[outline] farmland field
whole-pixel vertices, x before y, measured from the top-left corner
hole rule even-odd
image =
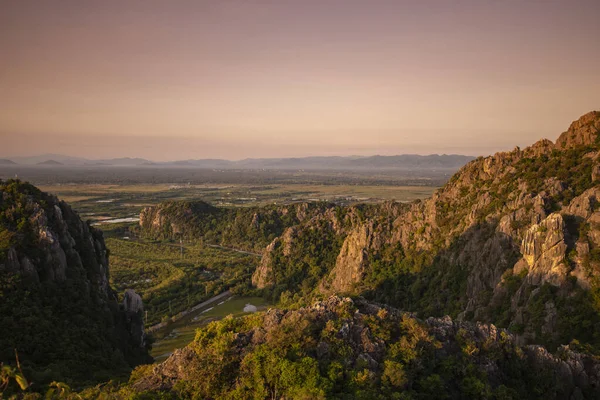
[[[152,325],[175,315],[225,290],[248,281],[259,260],[259,257],[234,251],[194,244],[175,244],[156,242],[145,242],[129,239],[107,238],[106,243],[110,250],[111,284],[119,293],[130,287],[141,295],[147,312],[145,316],[147,325]]]
[[[153,345],[151,354],[155,359],[156,363],[162,361],[175,349],[183,347],[192,341],[195,336],[195,330],[211,321],[217,320],[225,317],[229,315],[238,316],[254,312],[254,310],[250,311],[247,307],[249,305],[256,307],[257,311],[267,308],[268,303],[261,297],[231,296],[226,299],[217,303],[204,307],[171,324],[167,327],[155,333],[156,341]]]

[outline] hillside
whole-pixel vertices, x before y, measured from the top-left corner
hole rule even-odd
[[[296,310],[270,310],[266,312],[237,319],[227,318],[198,331],[194,342],[157,366],[142,366],[135,371],[128,386],[112,391],[113,397],[122,398],[136,394],[145,398],[284,399],[477,399],[481,398],[508,399],[541,398],[553,399],[596,398],[600,395],[600,359],[576,352],[565,345],[553,356],[540,346],[519,347],[511,334],[494,326],[454,321],[448,317],[421,320],[393,308],[356,299],[333,297]],[[99,392],[89,391],[86,396],[97,396]]]
[[[543,139],[529,147],[471,161],[430,198],[408,204],[395,203],[343,206],[324,203],[303,203],[241,208],[219,208],[201,201],[188,202],[172,201],[141,210],[139,233],[144,239],[183,240],[263,252],[262,260],[243,291],[260,292],[279,304],[278,308],[240,318],[229,317],[199,330],[193,343],[177,351],[161,364],[136,368],[127,384],[101,386],[80,392],[83,398],[181,398],[428,399],[432,398],[557,399],[599,398],[600,394],[600,255],[600,112],[590,112],[574,122],[554,143]],[[5,188],[7,205],[26,204],[27,217],[22,224],[14,211],[5,213],[9,234],[3,234],[5,270],[19,271],[25,285],[59,281],[69,276],[60,265],[61,254],[52,248],[38,255],[31,243],[47,243],[48,233],[30,226],[56,226],[56,200],[12,181]],[[101,300],[91,304],[112,304],[104,270],[103,247],[99,233],[84,225],[89,233],[97,261],[85,275]],[[20,331],[13,341],[24,340],[33,328],[15,324],[13,330]],[[23,307],[21,302],[12,302],[3,312]],[[61,215],[68,215],[70,209],[60,202]],[[39,207],[48,215],[40,225]],[[101,362],[90,369],[104,371]],[[10,254],[32,254],[23,259]],[[44,317],[34,321],[43,327]],[[71,243],[64,239],[48,243]],[[9,193],[20,193],[15,201]],[[90,319],[79,325],[89,327]]]
[[[148,356],[141,318],[142,308],[141,299],[132,291],[125,293],[125,302],[119,305],[116,294],[109,286],[108,251],[105,246],[102,232],[84,223],[68,205],[28,184],[15,180],[0,182],[0,362],[15,365],[15,349],[26,377],[35,383],[37,389],[54,380],[77,384],[103,381],[125,373],[134,365],[152,360]]]
[[[323,204],[300,204],[270,208],[267,217],[277,221],[276,229],[264,228],[257,242],[257,225],[266,210],[243,210],[244,217],[221,218],[212,213],[209,224],[202,222],[203,214],[189,213],[190,218],[174,217],[162,206],[144,211],[154,216],[151,230],[142,220],[143,232],[150,233],[175,227],[182,235],[197,239],[212,233],[211,240],[255,249],[263,246],[270,233],[277,235],[264,249],[263,261],[253,276],[253,285],[269,292],[274,299],[285,298],[303,303],[307,298],[338,293],[359,295],[428,317],[450,315],[460,320],[494,323],[513,332],[518,343],[540,343],[554,349],[573,340],[600,350],[600,309],[597,270],[600,266],[600,230],[596,199],[600,192],[599,142],[600,112],[590,112],[574,122],[556,141],[542,140],[529,147],[474,160],[462,168],[432,198],[408,205],[393,203],[345,207]],[[228,215],[233,211],[214,211]]]

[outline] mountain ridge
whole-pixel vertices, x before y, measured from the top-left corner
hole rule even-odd
[[[248,158],[236,161],[221,159],[194,159],[160,162],[139,158],[89,159],[52,154],[38,156],[26,157],[12,157],[20,165],[40,165],[50,160],[66,165],[91,165],[145,167],[166,167],[183,166],[193,168],[228,169],[307,169],[311,170],[322,169],[344,170],[365,169],[456,169],[476,157],[453,154],[434,154],[428,155],[406,154],[391,156],[329,156],[307,157],[273,158]]]
[[[600,219],[596,206],[600,195],[600,145],[597,140],[600,129],[600,112],[591,112],[574,121],[555,143],[544,139],[522,150],[518,148],[474,160],[463,167],[429,199],[408,204],[358,205],[343,208],[332,204],[294,204],[261,210],[249,209],[227,217],[210,228],[200,219],[179,218],[160,206],[146,209],[141,217],[142,232],[152,237],[159,232],[166,238],[176,231],[188,237],[208,237],[225,245],[234,241],[236,245],[263,251],[263,258],[252,278],[255,286],[272,294],[273,298],[328,295],[337,293],[359,295],[426,316],[450,315],[458,319],[496,323],[513,331],[520,344],[537,343],[554,348],[574,340],[600,347],[600,337],[582,325],[581,320],[600,329],[600,314],[593,300],[600,288],[594,274],[600,269],[600,234],[596,225]]]
[[[512,334],[493,325],[455,321],[448,317],[419,320],[409,313],[359,298],[352,299],[333,296],[299,308],[272,309],[255,315],[234,319],[230,317],[199,330],[195,340],[185,348],[177,350],[164,362],[153,367],[141,367],[123,391],[156,396],[167,393],[178,398],[343,398],[356,399],[507,398],[593,398],[600,395],[600,360],[565,346],[554,356],[541,346],[518,347]]]

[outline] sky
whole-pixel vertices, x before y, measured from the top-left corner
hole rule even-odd
[[[526,146],[545,136],[553,140],[582,114],[600,108],[600,0],[486,1],[272,0],[155,1],[151,0],[53,1],[8,0],[0,2],[0,157],[56,153],[90,158],[141,157],[159,161],[196,158],[289,157],[293,156],[456,153],[476,156]]]

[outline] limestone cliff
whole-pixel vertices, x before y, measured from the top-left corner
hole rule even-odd
[[[368,262],[367,252],[371,248],[373,237],[373,226],[366,224],[356,228],[347,235],[342,246],[342,249],[337,257],[335,266],[331,273],[330,277],[331,285],[324,290],[339,293],[350,290],[357,284],[362,281]]]
[[[576,339],[600,344],[600,334],[597,338],[576,321],[579,332],[566,333],[573,315],[585,315],[586,322],[600,329],[600,313],[590,305],[600,284],[600,216],[596,213],[600,174],[599,112],[591,112],[574,121],[555,143],[545,138],[524,149],[519,148],[476,159],[466,165],[430,198],[408,204],[392,203],[340,207],[333,204],[299,204],[240,210],[185,212],[186,206],[175,212],[166,204],[143,213],[142,228],[144,232],[160,231],[193,233],[194,237],[261,251],[263,256],[252,278],[255,287],[268,290],[319,294],[344,293],[361,295],[425,315],[452,315],[459,319],[494,322],[513,329],[519,340],[556,346]]]
[[[572,123],[567,131],[561,134],[556,143],[556,149],[567,149],[579,146],[595,144],[600,130],[600,111],[593,111],[584,115]]]
[[[338,218],[340,229],[322,229],[314,222],[319,218],[304,219],[294,228],[295,236],[302,236],[303,232],[321,229],[323,237],[333,233],[343,244],[334,252],[335,262],[325,268],[325,273],[319,287],[320,292],[365,294],[386,302],[394,302],[427,313],[449,312],[461,318],[495,322],[500,312],[505,314],[507,325],[514,326],[529,322],[522,313],[531,311],[539,289],[546,285],[557,288],[541,316],[547,319],[544,330],[552,330],[555,303],[578,288],[589,289],[600,266],[600,260],[595,249],[600,248],[600,215],[596,214],[596,204],[598,168],[600,113],[592,111],[574,122],[555,144],[545,138],[524,149],[519,148],[472,161],[452,177],[448,183],[430,198],[407,205],[389,204],[376,206],[360,219],[356,208],[345,209]],[[296,259],[275,257],[278,247],[273,245],[267,248],[256,277],[268,270],[272,276],[282,273],[282,266],[294,263]],[[410,292],[378,288],[409,287],[421,287]],[[535,326],[529,327],[533,333],[522,337],[535,341]],[[521,278],[516,288],[507,289],[507,284]],[[257,279],[262,287],[275,283]],[[568,314],[567,308],[556,311],[560,315]],[[449,281],[456,281],[456,287],[447,286]],[[432,307],[436,292],[439,299]],[[512,304],[507,311],[503,311],[506,304]],[[405,269],[394,271],[400,264]]]
[[[16,347],[22,363],[35,369],[56,363],[71,371],[74,380],[93,365],[99,370],[108,366],[101,365],[103,358],[108,365],[112,359],[115,369],[149,360],[141,316],[141,299],[134,291],[127,292],[125,308],[118,305],[116,293],[109,287],[109,269],[108,252],[101,232],[83,221],[68,205],[28,184],[17,181],[0,182],[0,288],[1,308],[0,360],[7,361],[13,360]],[[77,355],[81,350],[85,356]]]

